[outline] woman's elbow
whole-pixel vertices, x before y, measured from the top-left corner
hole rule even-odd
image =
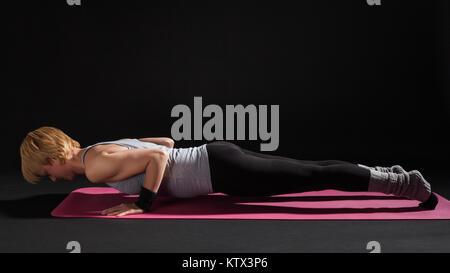
[[[165,150],[161,149],[151,155],[153,155],[153,159],[159,160],[162,161],[167,161],[167,160],[169,157],[169,152]]]
[[[170,138],[167,138],[166,141],[166,146],[170,148],[173,148],[174,146],[174,140]]]

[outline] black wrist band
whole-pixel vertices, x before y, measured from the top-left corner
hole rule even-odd
[[[148,212],[156,196],[156,193],[143,187],[141,187],[141,191],[138,200],[134,203],[145,212]]]

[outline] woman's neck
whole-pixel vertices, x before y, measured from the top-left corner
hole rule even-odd
[[[72,158],[70,159],[73,170],[76,174],[85,174],[85,167],[82,163],[81,157],[86,148],[74,148],[72,156]]]

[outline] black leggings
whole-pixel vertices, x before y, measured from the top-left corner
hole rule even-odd
[[[349,162],[337,160],[312,161],[308,160],[301,160],[278,156],[269,155],[246,150],[233,143],[225,141],[215,141],[206,144],[209,160],[212,184],[214,192],[219,192],[231,195],[252,196],[271,195],[330,189],[349,191],[367,191],[370,178],[370,170]]]

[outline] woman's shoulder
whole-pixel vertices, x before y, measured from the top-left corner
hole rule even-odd
[[[129,138],[122,138],[124,139],[120,139],[113,141],[107,141],[110,142],[114,142],[112,143],[98,143],[89,148],[89,150],[92,150],[91,155],[94,154],[101,152],[105,152],[110,153],[118,151],[127,150],[128,150],[128,147],[114,143],[115,142],[128,140],[132,140]],[[87,152],[86,155],[87,157]]]
[[[129,149],[128,147],[111,143],[112,144],[106,144],[96,145],[91,147],[85,152],[84,157],[84,165],[87,167],[89,165],[89,161],[96,157],[100,154],[104,153],[109,154],[121,151],[124,151]]]
[[[98,169],[98,163],[105,157],[101,156],[107,154],[112,154],[118,152],[128,150],[127,147],[114,144],[105,144],[101,145],[97,145],[92,147],[85,153],[84,158],[85,174],[89,181],[93,182],[96,180],[92,178],[96,176],[96,169]]]

